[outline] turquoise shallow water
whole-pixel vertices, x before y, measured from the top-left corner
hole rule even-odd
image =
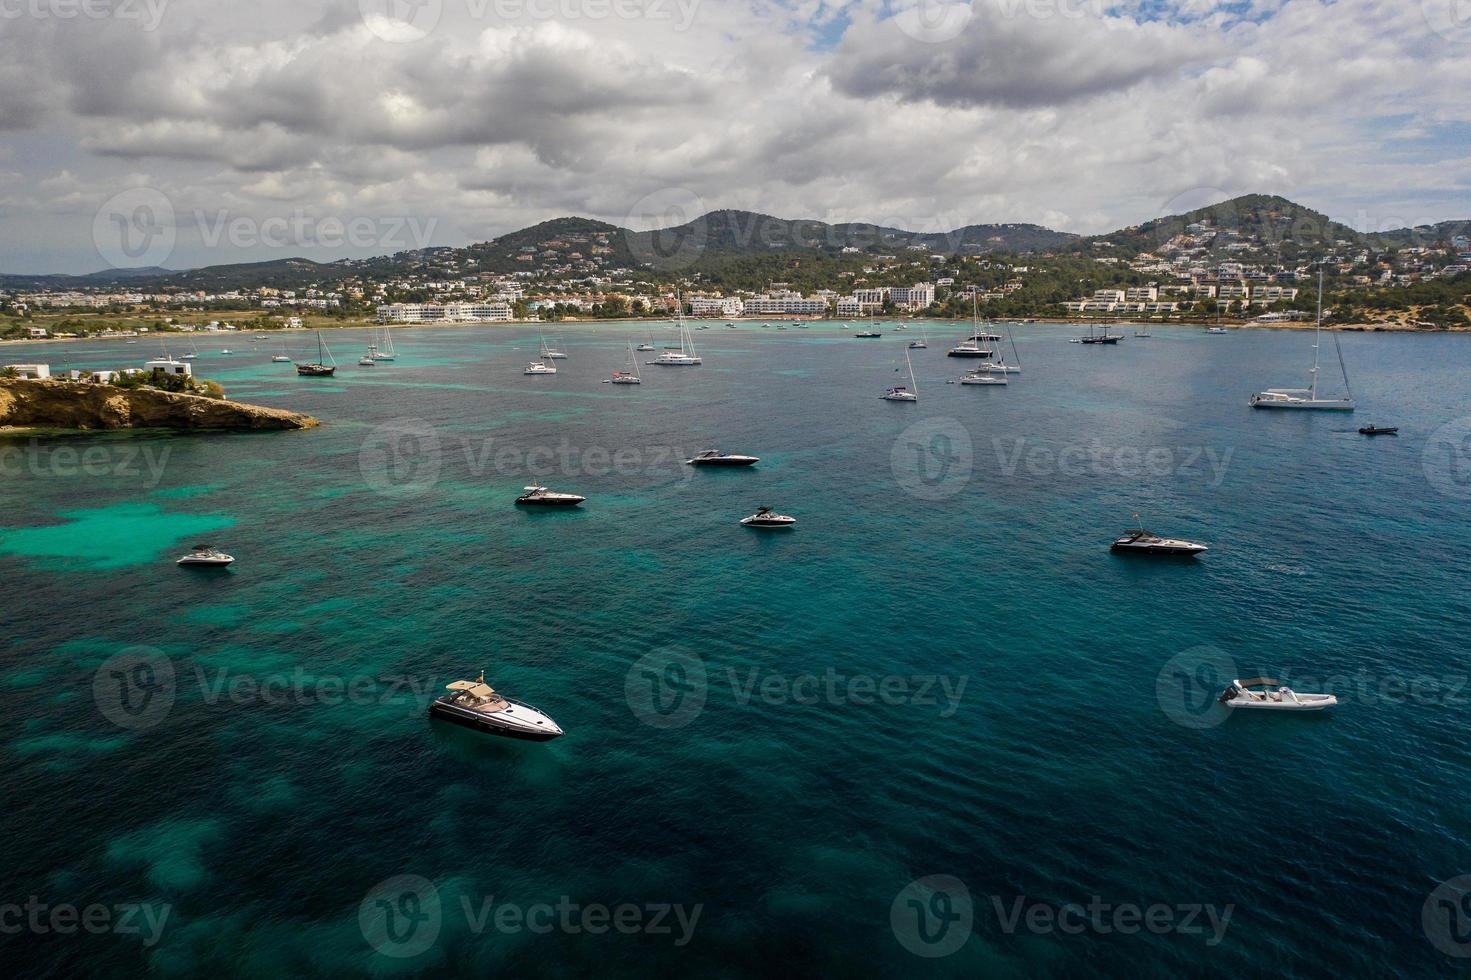
[[[115,435],[4,441],[0,542],[6,638],[0,674],[5,760],[4,900],[168,909],[158,934],[0,934],[4,958],[34,973],[570,975],[795,973],[1068,976],[1092,970],[1166,977],[1202,971],[1450,975],[1457,921],[1421,920],[1433,888],[1471,869],[1466,793],[1468,497],[1459,420],[1471,415],[1465,338],[1350,334],[1341,338],[1362,408],[1351,417],[1254,414],[1244,403],[1252,389],[1302,381],[1313,341],[1303,332],[1167,330],[1105,350],[1066,344],[1066,327],[1020,325],[1021,374],[1004,390],[945,385],[968,365],[942,355],[959,328],[936,328],[914,360],[920,404],[879,402],[915,330],[857,341],[830,324],[780,332],[746,324],[697,332],[704,368],[646,368],[640,388],[597,384],[624,361],[625,326],[567,328],[557,377],[521,376],[538,340],[522,328],[401,330],[394,365],[355,367],[365,335],[333,332],[339,377],[312,383],[236,337],[233,358],[204,352],[195,367],[240,398],[315,413],[328,424],[313,432],[220,436]],[[424,698],[483,667],[499,687],[547,710],[569,734],[544,746],[504,743],[427,721]],[[1121,932],[1008,926],[1014,902],[1054,908],[1101,903],[1233,909],[1224,932]],[[1202,707],[1233,670],[1332,687],[1344,701],[1330,718],[1217,718]],[[1212,543],[1196,563],[1143,563],[1110,557],[1105,545],[1139,511],[1153,528]],[[628,931],[513,927],[477,913],[563,904],[637,908]],[[100,368],[134,359],[148,344],[28,346],[25,358]],[[533,479],[591,497],[577,513],[520,513],[509,501]],[[226,574],[186,574],[171,558],[203,537],[240,558]],[[693,472],[678,461],[709,445],[762,455],[750,472]],[[798,515],[794,532],[761,535],[734,523],[760,503]],[[936,874],[964,883],[971,915],[940,928],[966,897],[946,883],[942,902],[910,883]],[[1402,425],[1397,438],[1366,440],[1353,431],[1370,420]],[[659,932],[654,908],[700,909],[687,937],[671,911]]]

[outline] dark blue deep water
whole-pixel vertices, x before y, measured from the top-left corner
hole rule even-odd
[[[1361,407],[1355,415],[1253,413],[1252,390],[1306,382],[1311,333],[1169,329],[1107,349],[1065,344],[1072,327],[1018,326],[1023,371],[1005,388],[947,386],[968,364],[943,356],[961,328],[935,328],[914,358],[919,404],[880,402],[916,329],[858,341],[831,324],[780,332],[750,323],[696,332],[703,368],[645,368],[642,387],[599,385],[648,329],[615,324],[566,328],[557,377],[523,377],[538,338],[523,327],[397,330],[398,362],[357,368],[365,333],[332,331],[338,378],[303,380],[244,335],[202,346],[196,369],[242,400],[314,413],[325,425],[298,433],[17,437],[0,444],[1,745],[0,962],[33,975],[432,976],[1079,975],[1451,975],[1469,961],[1471,925],[1452,879],[1471,872],[1466,629],[1471,540],[1471,350],[1465,337],[1345,334],[1341,341]],[[548,744],[509,743],[429,721],[427,698],[482,669],[494,685],[548,711],[568,733]],[[1232,677],[1265,674],[1342,699],[1329,717],[1216,717],[1209,698]],[[1210,553],[1190,563],[1117,559],[1106,548],[1137,511],[1152,529],[1209,542]],[[111,368],[154,352],[149,341],[28,346],[3,358]],[[589,496],[575,513],[524,513],[510,502],[531,481]],[[761,455],[751,471],[695,472],[679,461],[706,446]],[[172,559],[200,539],[238,556],[225,574],[186,573]],[[757,533],[735,522],[764,503],[800,519],[792,532]],[[1371,421],[1401,425],[1400,436],[1367,440],[1354,429]]]

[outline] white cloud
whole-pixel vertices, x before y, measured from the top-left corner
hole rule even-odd
[[[266,217],[292,207],[342,216],[432,216],[446,244],[482,239],[543,218],[574,212],[621,223],[638,200],[669,187],[685,188],[710,207],[742,207],[774,214],[937,228],[989,221],[1036,221],[1076,231],[1100,231],[1145,219],[1189,191],[1285,193],[1337,215],[1376,214],[1414,202],[1418,218],[1471,216],[1465,133],[1471,124],[1471,47],[1431,31],[1416,3],[1180,0],[1164,14],[1145,1],[974,0],[961,31],[940,44],[914,40],[895,20],[925,14],[914,0],[748,0],[694,4],[687,31],[675,20],[495,18],[496,6],[444,0],[436,28],[420,40],[393,44],[372,33],[352,0],[318,11],[281,0],[242,5],[219,0],[173,0],[155,32],[121,21],[7,21],[0,35],[0,127],[8,136],[5,216],[25,216],[26,236],[5,236],[0,267],[27,268],[26,256],[76,251],[75,269],[95,267],[87,205],[139,181],[164,189],[182,215],[198,209]],[[176,263],[261,258],[190,250],[183,235]],[[74,185],[63,191],[42,182],[64,169]]]

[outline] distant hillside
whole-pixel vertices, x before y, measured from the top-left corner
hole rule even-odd
[[[916,232],[892,227],[861,223],[831,224],[814,219],[784,219],[750,211],[722,210],[711,212],[688,223],[655,231],[627,233],[632,251],[658,268],[660,258],[688,257],[698,251],[702,264],[712,259],[753,256],[781,252],[804,251],[836,255],[849,248],[868,254],[894,253],[912,248],[946,254],[973,254],[990,251],[1035,251],[1071,243],[1077,236],[1027,224],[995,224],[973,225],[945,232]]]
[[[1376,240],[1395,247],[1420,246],[1427,246],[1442,242],[1449,243],[1458,237],[1471,237],[1471,220],[1443,221],[1432,225],[1422,225],[1377,233],[1373,236]]]
[[[634,231],[607,222],[577,217],[556,218],[470,246],[421,248],[373,258],[320,263],[301,258],[212,266],[192,270],[136,269],[107,270],[82,276],[0,276],[0,288],[65,290],[113,285],[131,289],[182,287],[218,292],[255,286],[303,287],[355,277],[367,281],[413,278],[428,281],[523,272],[555,279],[582,279],[622,271],[647,272],[658,279],[685,276],[728,285],[768,275],[814,282],[830,272],[861,270],[870,256],[930,253],[952,255],[1054,252],[1120,260],[1178,245],[1195,225],[1195,251],[1287,262],[1331,251],[1339,241],[1366,248],[1435,244],[1469,232],[1471,222],[1447,222],[1367,236],[1316,211],[1278,196],[1251,194],[1181,214],[1164,216],[1104,235],[1083,237],[1027,223],[975,224],[944,232],[919,232],[866,223],[828,223],[813,219],[786,219],[751,211],[717,210],[680,225],[652,231]]]
[[[1074,249],[1097,255],[1131,256],[1158,249],[1196,224],[1231,233],[1240,241],[1257,247],[1312,252],[1329,251],[1338,240],[1356,244],[1368,244],[1366,237],[1348,226],[1332,220],[1321,213],[1278,196],[1253,194],[1240,197],[1185,213],[1159,217],[1138,225],[1078,240]]]

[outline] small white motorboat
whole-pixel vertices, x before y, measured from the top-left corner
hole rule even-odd
[[[1245,680],[1235,679],[1219,698],[1219,702],[1229,708],[1242,708],[1258,710],[1295,711],[1318,711],[1335,706],[1339,702],[1335,695],[1326,694],[1299,693],[1271,678],[1252,678]]]
[[[543,486],[526,486],[521,496],[517,497],[515,503],[519,505],[564,506],[576,506],[588,499],[583,496],[569,493],[553,491]]]
[[[548,741],[565,733],[547,714],[532,706],[501,694],[485,683],[483,670],[476,681],[459,680],[446,685],[451,694],[442,696],[430,704],[429,715],[458,725],[491,734],[529,741]]]
[[[291,359],[289,356],[283,354],[272,356],[271,361],[274,363],[290,363]]]
[[[177,559],[176,565],[181,566],[210,567],[226,567],[235,561],[234,557],[219,551],[209,544],[195,544],[189,553]]]
[[[786,528],[795,525],[796,519],[790,516],[775,513],[772,508],[763,506],[759,508],[754,514],[740,520],[741,524],[748,527],[763,528]]]
[[[556,367],[539,362],[530,362],[522,373],[525,375],[553,375],[557,373]]]
[[[967,373],[958,380],[961,385],[1005,385],[1009,383],[1004,373],[994,375],[987,371],[981,370]]]

